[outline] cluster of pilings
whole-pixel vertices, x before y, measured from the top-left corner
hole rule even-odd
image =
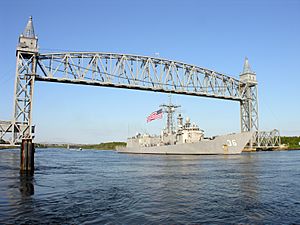
[[[31,138],[27,138],[29,139],[22,139],[20,155],[20,173],[23,174],[33,175],[34,171],[34,154],[35,152],[34,143],[33,143]]]

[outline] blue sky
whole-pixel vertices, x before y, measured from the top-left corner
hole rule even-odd
[[[259,85],[259,98],[260,130],[279,129],[283,135],[300,135],[299,99],[300,69],[300,0],[248,1],[235,0],[221,1],[190,1],[159,0],[149,1],[135,0],[121,1],[114,0],[100,1],[92,0],[78,1],[64,1],[2,0],[0,4],[0,41],[1,45],[0,64],[0,120],[11,120],[13,100],[13,86],[15,74],[15,50],[19,35],[23,32],[29,16],[33,15],[33,21],[41,52],[71,51],[93,51],[116,52],[155,56],[156,51],[164,58],[181,61],[212,69],[236,77],[241,73],[245,56],[249,58],[252,69],[256,72]],[[35,141],[50,142],[97,143],[107,141],[125,140],[127,136],[141,131],[158,134],[163,125],[162,121],[154,121],[148,124],[145,119],[147,115],[158,108],[159,104],[169,101],[166,94],[97,87],[91,87],[37,82],[35,87],[33,117],[37,132]],[[213,135],[240,131],[239,103],[235,102],[196,97],[173,95],[173,101],[182,105],[181,112],[205,130],[207,135]]]

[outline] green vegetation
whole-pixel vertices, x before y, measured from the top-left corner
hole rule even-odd
[[[102,143],[94,145],[82,145],[81,148],[86,149],[91,149],[108,150],[112,150],[116,149],[117,146],[126,146],[126,143],[124,142],[109,142],[105,143]]]
[[[288,149],[300,149],[300,144],[299,146],[300,140],[300,136],[292,136],[290,137],[286,136],[282,136],[281,139],[281,144],[285,144],[288,145]]]
[[[2,139],[0,139],[0,149],[10,149],[15,148],[15,146],[11,146],[7,145],[10,143],[8,142],[7,142]]]
[[[6,145],[8,146],[0,146],[0,149],[15,149],[19,147],[12,146]]]
[[[38,148],[67,148],[67,144],[52,144],[48,143],[50,144],[35,143],[35,147]]]
[[[84,149],[88,149],[107,150],[112,150],[116,149],[117,146],[126,146],[126,143],[124,142],[106,142],[108,143],[103,143],[90,145],[76,144],[44,144],[36,143],[35,146],[37,148],[64,148],[77,149],[81,148]]]

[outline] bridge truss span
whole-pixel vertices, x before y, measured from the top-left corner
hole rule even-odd
[[[125,54],[94,52],[67,52],[63,53],[46,53],[37,55],[37,71],[36,80],[42,81],[79,84],[134,89],[199,96],[241,101],[247,98],[245,94],[248,87],[238,79],[204,68],[180,62],[159,58],[144,56]]]
[[[4,138],[9,137],[8,133],[12,134],[8,141],[12,144],[21,143],[22,139],[32,139],[34,136],[34,127],[32,124],[32,115],[34,88],[35,81],[40,81],[101,86],[170,93],[215,98],[240,102],[241,128],[241,132],[254,131],[258,131],[258,106],[256,74],[251,69],[247,59],[245,59],[243,71],[239,76],[239,79],[205,68],[181,62],[156,57],[127,54],[96,52],[75,52],[43,53],[39,52],[38,45],[38,39],[34,32],[31,16],[24,31],[19,37],[19,43],[16,50],[16,74],[15,83],[13,117],[10,123],[6,121],[0,121],[0,141]]]

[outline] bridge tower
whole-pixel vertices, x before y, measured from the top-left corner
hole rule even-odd
[[[13,106],[12,129],[12,133],[11,144],[15,144],[20,143],[22,139],[32,139],[32,135],[34,131],[32,125],[32,106],[34,86],[36,71],[37,62],[38,46],[38,39],[35,35],[33,26],[32,17],[30,17],[23,33],[20,35],[18,45],[16,51],[16,73],[15,80],[14,99]]]
[[[258,131],[259,127],[258,104],[258,96],[256,74],[252,71],[247,57],[246,56],[244,64],[243,71],[240,75],[240,81],[244,83],[241,84],[240,90],[243,90],[244,93],[240,93],[246,98],[240,102],[241,124],[241,130],[242,132],[251,131]]]

